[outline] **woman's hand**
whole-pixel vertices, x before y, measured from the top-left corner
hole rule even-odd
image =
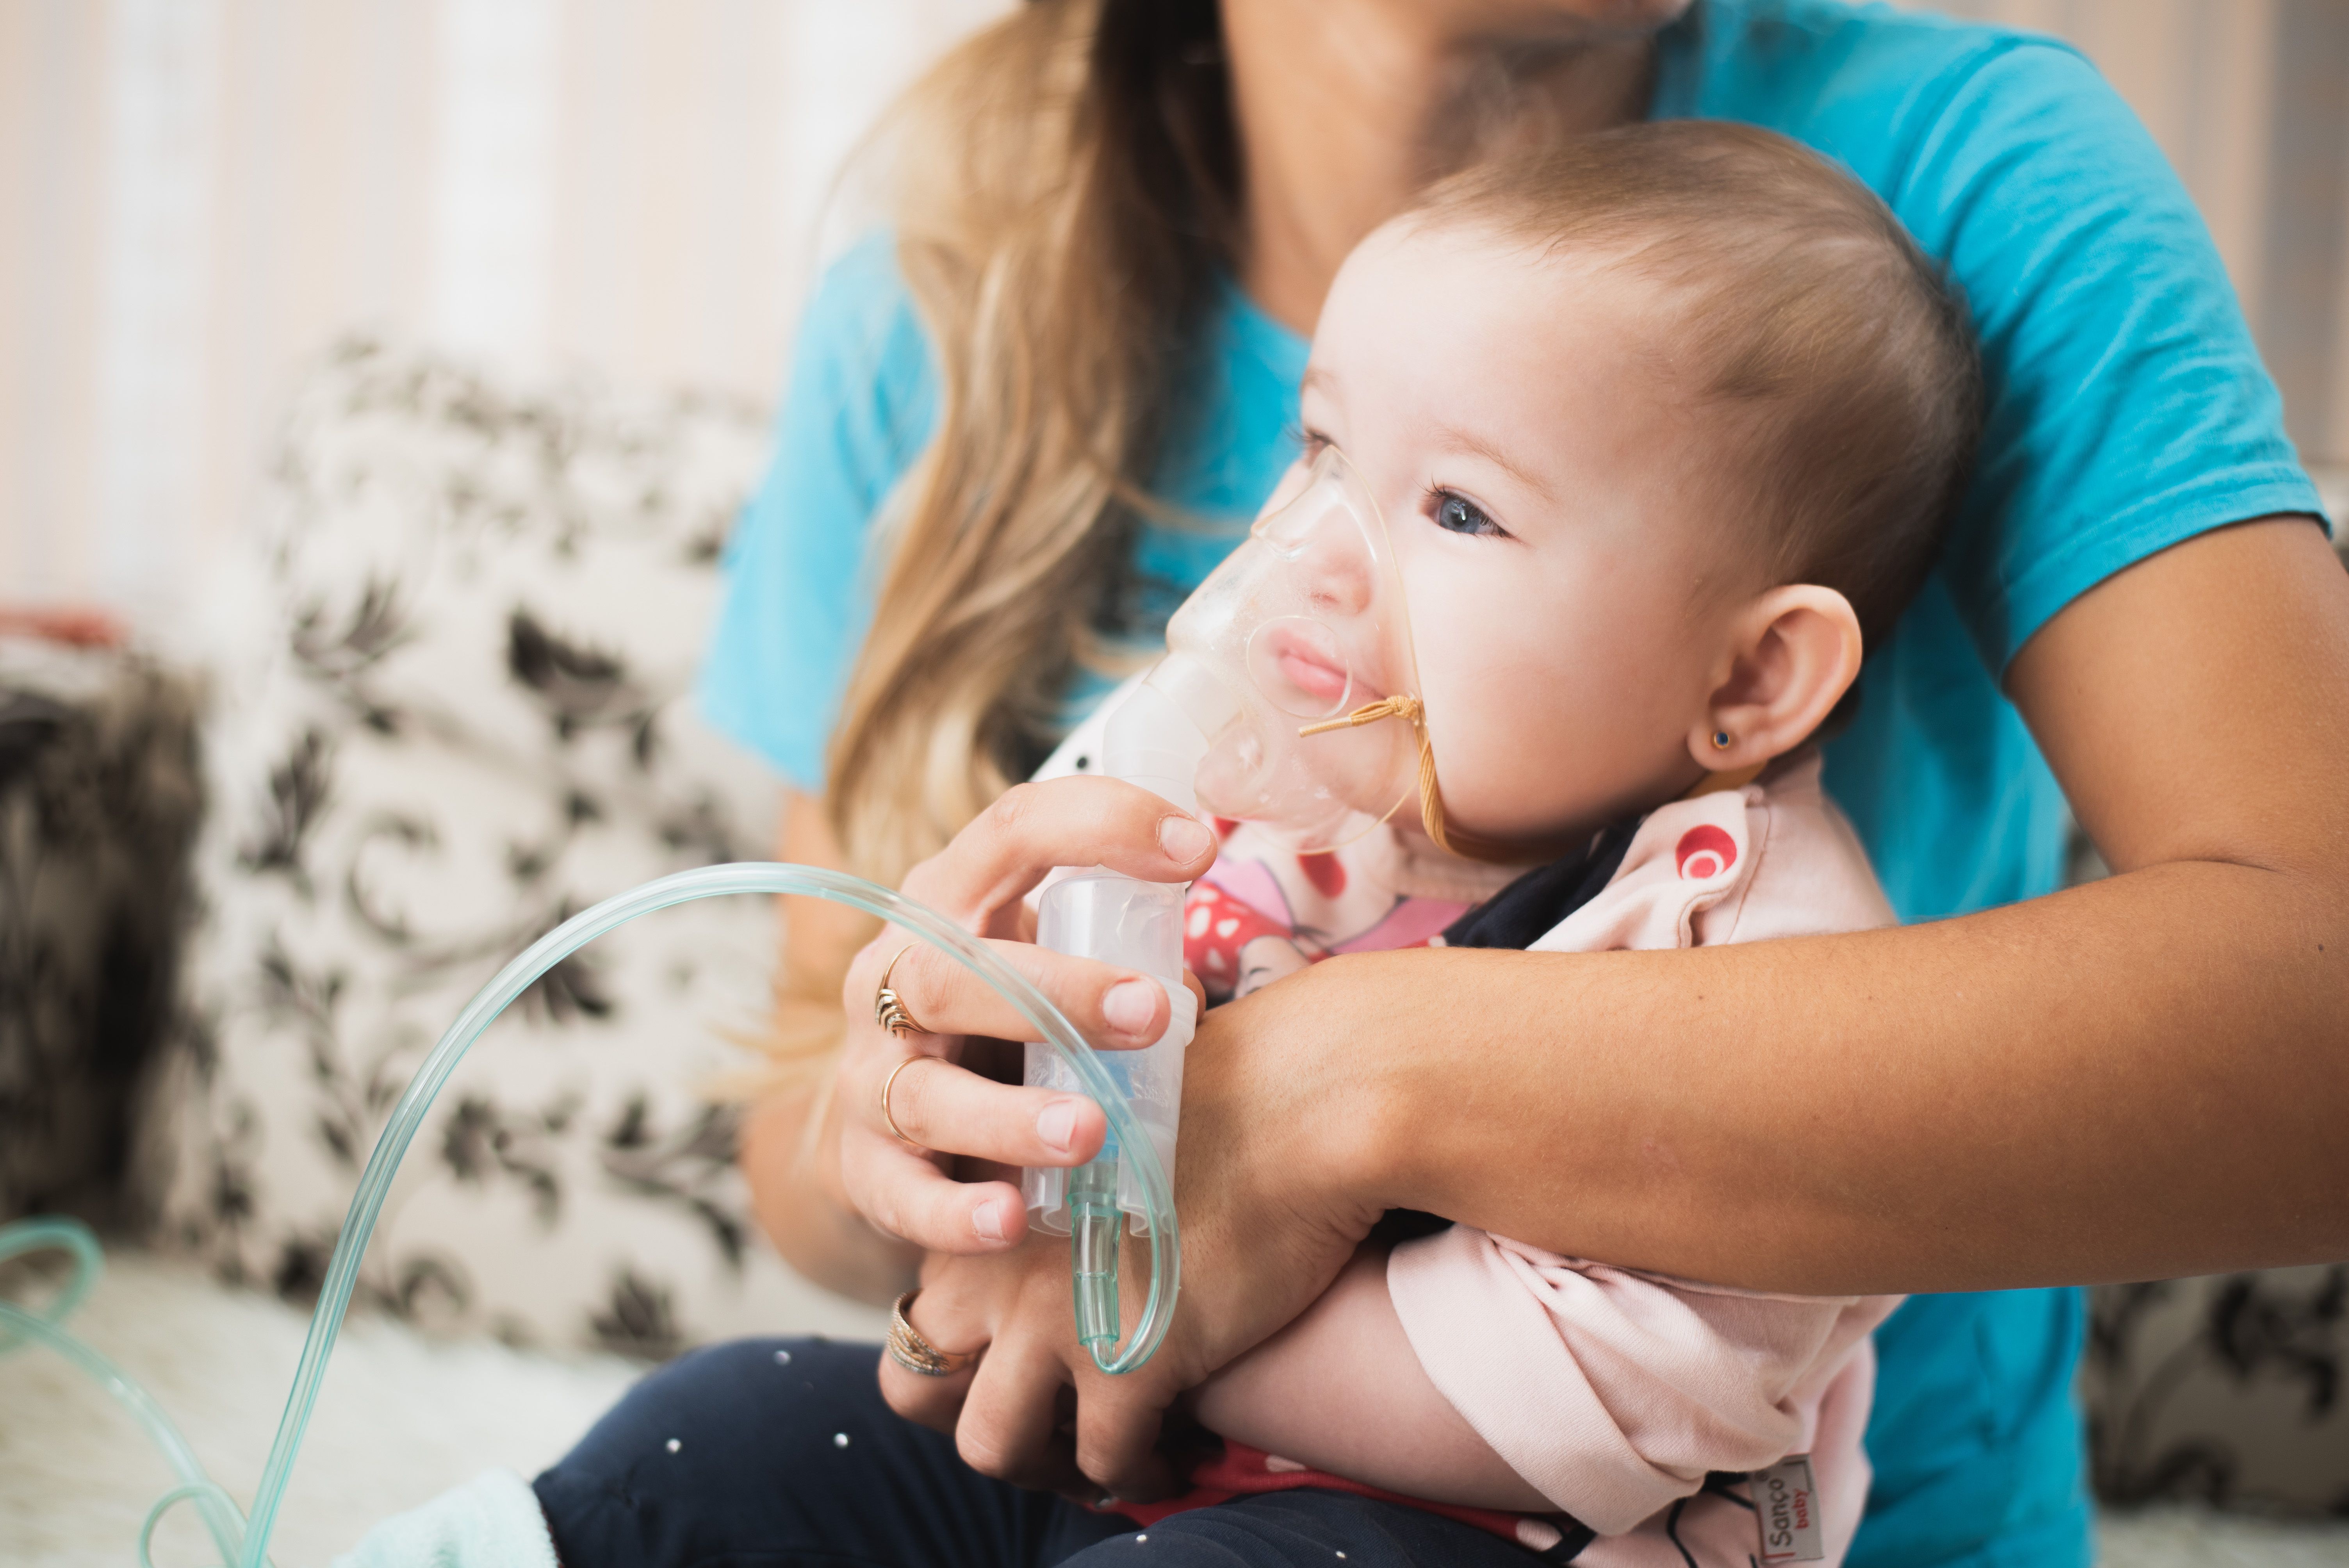
[[[835,1147],[840,1199],[884,1233],[931,1253],[988,1255],[1018,1247],[1028,1229],[1016,1168],[1079,1165],[1100,1150],[1106,1126],[1102,1111],[1086,1097],[993,1082],[963,1064],[969,1041],[1031,1039],[1033,1032],[1009,1004],[953,960],[893,926],[866,946],[851,966],[843,991],[849,1022],[823,1133]],[[1106,1049],[1144,1047],[1164,1032],[1171,1010],[1161,985],[1140,972],[1050,953],[1033,945],[1033,916],[1022,899],[1057,865],[1102,866],[1152,882],[1188,882],[1213,862],[1215,841],[1203,823],[1141,789],[1101,777],[1079,777],[1015,788],[905,880],[904,892],[994,944],[1000,955],[1044,991],[1093,1046]],[[885,973],[917,1030],[895,1037],[875,1021],[875,1000]],[[955,1158],[975,1162],[975,1169],[957,1171]]]
[[[1176,1491],[1180,1478],[1158,1448],[1164,1415],[1178,1396],[1296,1318],[1329,1286],[1381,1212],[1364,1161],[1396,1131],[1350,1108],[1374,1103],[1344,1047],[1386,994],[1357,961],[1333,959],[1206,1016],[1188,1053],[1175,1174],[1183,1246],[1182,1299],[1163,1347],[1143,1368],[1114,1377],[1101,1374],[1074,1337],[1066,1239],[1038,1234],[1009,1256],[929,1258],[910,1321],[941,1349],[986,1351],[976,1367],[951,1377],[927,1378],[883,1361],[883,1392],[900,1413],[956,1436],[962,1457],[983,1474],[1089,1498],[1105,1489],[1122,1497],[1150,1500]],[[1138,1283],[1148,1267],[1147,1244],[1129,1241],[1121,1272]],[[1127,1305],[1139,1304],[1140,1289],[1128,1285]]]

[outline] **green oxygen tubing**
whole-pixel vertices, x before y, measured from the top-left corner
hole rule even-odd
[[[398,1168],[437,1096],[477,1037],[542,974],[585,944],[642,914],[702,898],[745,893],[811,895],[852,906],[898,926],[945,951],[1009,1001],[1108,1118],[1111,1137],[1123,1153],[1120,1174],[1138,1193],[1146,1216],[1152,1270],[1148,1293],[1123,1351],[1096,1332],[1085,1340],[1096,1365],[1106,1374],[1129,1372],[1148,1361],[1167,1333],[1179,1287],[1179,1236],[1168,1170],[1112,1076],[1050,999],[986,945],[944,916],[890,890],[846,873],[786,863],[744,862],[713,866],[659,878],[595,905],[555,928],[508,964],[473,996],[415,1074],[375,1145],[340,1230],[285,1407],[247,1519],[227,1491],[205,1475],[189,1445],[159,1405],[108,1359],[65,1331],[61,1322],[96,1282],[100,1254],[91,1233],[76,1221],[37,1218],[0,1228],[0,1258],[59,1248],[72,1254],[75,1274],[58,1298],[39,1311],[0,1301],[0,1352],[34,1343],[55,1351],[91,1377],[144,1427],[181,1480],[150,1511],[139,1538],[139,1563],[150,1568],[150,1542],[161,1516],[183,1501],[194,1503],[227,1568],[266,1568],[266,1550],[367,1244]],[[1122,1321],[1113,1246],[1105,1265],[1097,1246],[1087,1249],[1073,1284],[1080,1324],[1115,1325]]]

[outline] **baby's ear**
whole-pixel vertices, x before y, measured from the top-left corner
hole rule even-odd
[[[1701,724],[1689,736],[1691,755],[1708,771],[1731,771],[1758,767],[1800,745],[1823,722],[1859,674],[1863,650],[1858,621],[1848,601],[1836,589],[1796,583],[1770,590],[1754,599],[1733,622],[1729,644]]]

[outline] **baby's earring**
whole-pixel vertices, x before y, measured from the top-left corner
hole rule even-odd
[[[1726,730],[1716,730],[1712,737],[1712,744],[1716,750],[1728,750],[1733,743],[1732,738]]]

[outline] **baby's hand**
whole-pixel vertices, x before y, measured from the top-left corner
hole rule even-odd
[[[1309,966],[1310,958],[1291,938],[1267,934],[1248,942],[1239,949],[1234,999],[1246,996],[1278,980]]]

